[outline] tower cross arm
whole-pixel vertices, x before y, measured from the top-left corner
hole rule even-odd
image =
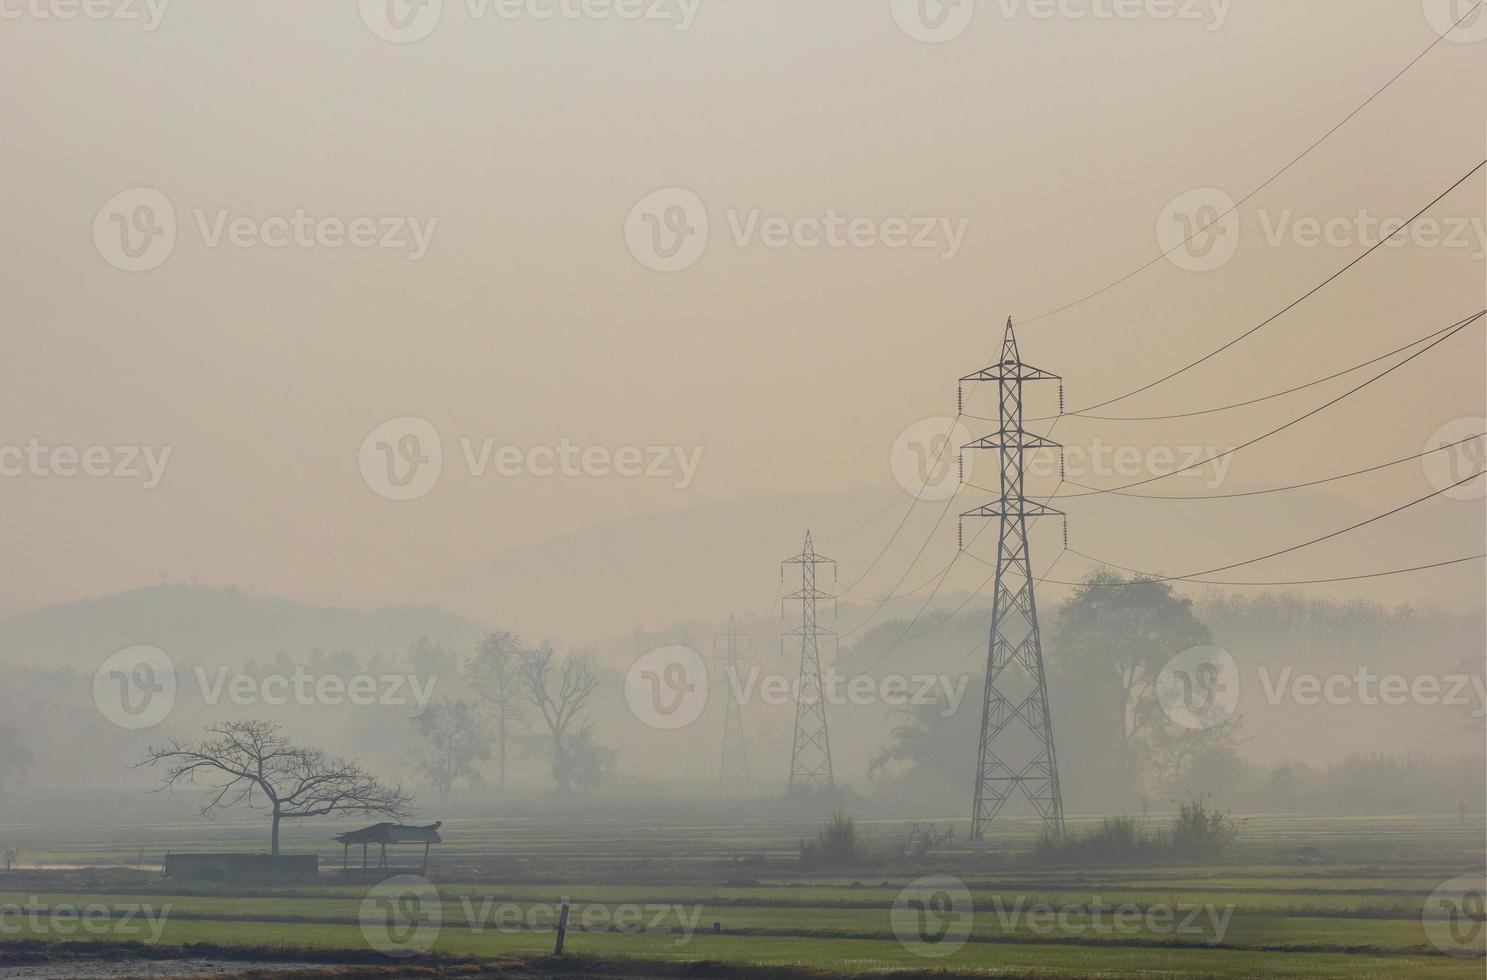
[[[1055,381],[1062,380],[1061,376],[1019,361],[1005,361],[987,367],[959,379],[962,382],[1016,381],[1020,382],[1033,381]]]

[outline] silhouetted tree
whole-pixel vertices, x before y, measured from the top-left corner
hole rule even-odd
[[[567,794],[574,784],[589,786],[598,782],[607,763],[606,754],[594,743],[592,723],[577,724],[577,716],[599,685],[592,662],[586,657],[570,656],[557,665],[555,653],[549,645],[537,649],[524,651],[520,661],[520,684],[523,697],[537,709],[547,727],[550,738],[550,756],[551,772],[560,793]],[[553,689],[553,676],[556,670],[557,686]]]
[[[495,726],[494,737],[499,759],[499,786],[504,791],[507,785],[508,755],[514,728],[526,725],[526,716],[520,670],[521,660],[525,649],[516,635],[503,631],[486,634],[467,664],[467,673],[471,685],[491,711]]]
[[[150,748],[139,766],[165,765],[166,771],[161,790],[187,784],[202,785],[213,794],[199,810],[205,817],[240,805],[252,809],[268,809],[272,820],[271,853],[279,854],[281,820],[348,814],[382,814],[396,819],[408,815],[412,801],[396,786],[385,786],[355,763],[292,744],[275,723],[248,720],[208,726],[206,738],[193,742],[172,741],[164,748]]]

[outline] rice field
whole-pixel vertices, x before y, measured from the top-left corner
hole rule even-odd
[[[238,886],[163,879],[158,868],[166,850],[258,851],[263,829],[256,824],[181,824],[42,835],[42,828],[6,828],[9,837],[27,840],[20,865],[0,882],[0,965],[6,939],[111,939],[167,947],[196,944],[390,954],[389,963],[411,956],[538,957],[552,953],[559,908],[568,903],[567,954],[656,963],[707,961],[764,967],[797,964],[840,975],[931,968],[969,975],[1093,976],[1482,977],[1483,826],[1414,817],[1343,818],[1272,815],[1250,817],[1232,856],[1217,865],[1107,868],[1036,868],[1022,859],[1036,828],[1019,825],[986,848],[949,847],[914,865],[885,859],[829,874],[811,874],[796,867],[796,841],[815,832],[810,819],[745,820],[716,817],[673,821],[632,816],[452,821],[445,825],[425,882],[400,876],[384,883],[340,875],[341,848],[326,839],[342,827],[306,825],[286,835],[286,852],[320,852],[323,873],[315,884]],[[881,849],[903,821],[865,825],[871,845]],[[392,858],[416,865],[422,852]]]

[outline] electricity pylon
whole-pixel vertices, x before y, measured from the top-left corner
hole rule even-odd
[[[1063,513],[1024,496],[1025,452],[1061,448],[1057,443],[1023,429],[1023,384],[1035,381],[1059,381],[1059,377],[1020,361],[1012,323],[1009,317],[999,362],[960,381],[996,382],[999,396],[999,427],[996,432],[966,445],[965,450],[997,450],[1000,464],[1000,498],[965,514],[961,517],[999,519],[994,599],[972,821],[972,839],[980,839],[1014,791],[1020,791],[1055,833],[1064,832],[1063,811],[1036,607],[1026,519]],[[1011,735],[1021,738],[1022,744],[1014,747]],[[1032,737],[1016,735],[1020,728]]]
[[[728,689],[726,698],[720,780],[726,784],[738,786],[749,782],[749,774],[739,695],[741,689],[740,668],[744,662],[739,643],[740,639],[749,640],[749,635],[738,631],[735,618],[731,614],[726,632],[716,635],[714,640],[715,652],[719,640],[726,640],[726,649],[717,655],[723,666],[725,683]]]
[[[783,598],[787,600],[801,600],[802,626],[783,635],[800,637],[801,653],[800,673],[796,692],[797,708],[794,733],[789,789],[834,787],[828,728],[821,679],[818,637],[835,635],[833,631],[821,628],[818,623],[817,601],[834,599],[831,594],[819,590],[816,585],[816,566],[825,564],[836,565],[833,560],[816,554],[808,530],[802,553],[785,560],[783,565],[800,565],[801,589]]]

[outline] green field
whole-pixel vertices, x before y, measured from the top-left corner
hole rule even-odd
[[[407,918],[399,911],[388,934],[385,905],[366,902],[371,885],[327,873],[319,884],[240,887],[166,880],[157,873],[164,850],[261,850],[261,827],[251,824],[152,826],[42,835],[42,828],[6,828],[10,837],[30,838],[19,868],[0,880],[0,927],[8,939],[117,939],[169,945],[196,943],[364,951],[425,924],[409,948],[478,958],[550,954],[557,906],[571,903],[568,953],[657,961],[709,960],[756,965],[800,964],[839,973],[943,968],[962,973],[1065,976],[1481,977],[1483,960],[1446,953],[1482,945],[1480,904],[1450,922],[1430,898],[1447,881],[1466,874],[1469,890],[1483,888],[1483,828],[1417,818],[1251,817],[1229,861],[1209,866],[1037,868],[1016,856],[1032,838],[1023,826],[988,849],[951,848],[912,868],[885,861],[829,875],[801,873],[794,865],[795,840],[812,832],[810,820],[668,822],[631,818],[453,821],[428,873],[432,883]],[[948,918],[927,920],[904,901],[904,886],[930,873],[954,875],[970,899]],[[300,827],[286,843],[286,852],[318,851],[328,872],[340,867],[341,849],[324,841],[337,827]],[[899,825],[887,822],[867,829],[880,846]],[[1304,863],[1295,856],[1302,846],[1316,848]],[[948,926],[915,933],[923,921]]]

